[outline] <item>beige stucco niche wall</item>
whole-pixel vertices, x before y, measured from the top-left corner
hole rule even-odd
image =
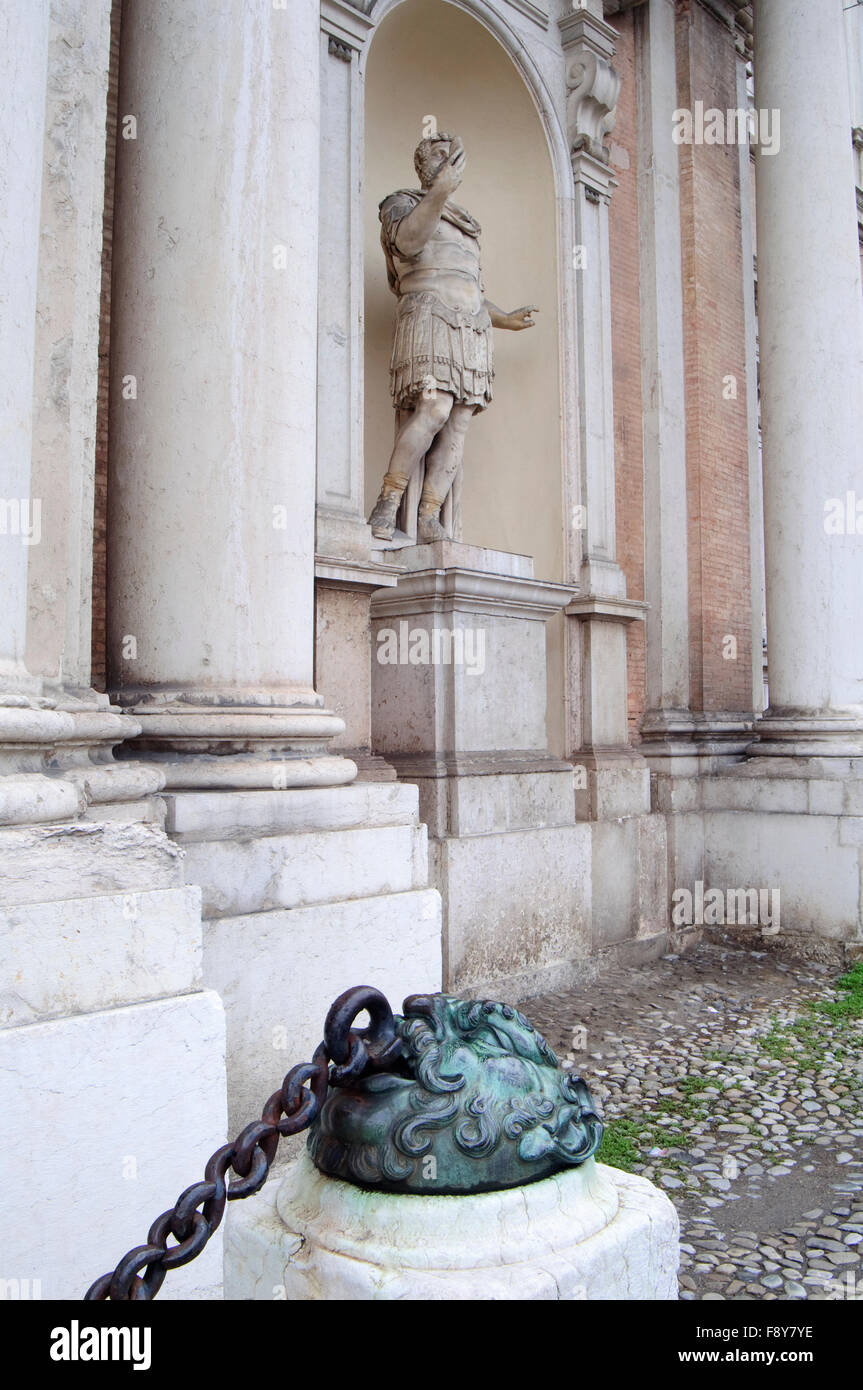
[[[404,0],[382,20],[372,39],[366,65],[364,215],[365,237],[365,397],[364,450],[367,511],[377,493],[393,442],[393,414],[388,386],[395,299],[388,288],[377,212],[380,199],[399,187],[417,187],[412,157],[427,115],[435,116],[439,129],[463,136],[468,156],[467,174],[456,196],[482,223],[483,271],[487,296],[507,311],[525,304],[540,305],[537,328],[520,333],[495,332],[496,374],[494,404],[474,420],[468,437],[462,497],[464,542],[533,556],[537,578],[563,580],[558,261],[554,178],[544,128],[528,90],[502,46],[477,20],[444,0]],[[549,740],[553,751],[563,751],[562,619],[549,626]]]

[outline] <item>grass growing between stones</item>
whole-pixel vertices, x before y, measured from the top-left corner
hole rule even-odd
[[[826,966],[707,942],[680,956],[671,955],[649,967],[615,969],[594,983],[589,1001],[579,994],[550,995],[539,1002],[539,1019],[558,1048],[577,1023],[591,1045],[574,1047],[566,1063],[584,1075],[603,1117],[606,1132],[597,1157],[604,1163],[643,1176],[668,1191],[681,1219],[681,1299],[863,1299],[863,962],[837,978]]]
[[[837,980],[835,988],[843,993],[843,998],[833,1001],[818,1001],[811,1005],[812,1011],[823,1015],[835,1022],[840,1022],[863,1017],[863,960],[857,962],[851,970]]]
[[[774,1016],[771,1021],[771,1028],[762,1041],[763,1052],[772,1059],[784,1060],[793,1056],[795,1063],[804,1068],[818,1067],[827,1060],[840,1062],[849,1056],[848,1048],[836,1039],[844,1038],[853,1044],[854,1038],[844,1026],[863,1017],[863,960],[835,982],[834,988],[840,995],[839,999],[807,1001],[801,1016],[783,1024]],[[825,1022],[833,1025],[832,1035],[825,1033]]]
[[[641,1159],[641,1152],[637,1142],[644,1126],[625,1118],[617,1118],[605,1122],[602,1141],[596,1155],[597,1161],[612,1167],[632,1172]]]
[[[765,1120],[785,1117],[745,1113],[754,1101],[753,1090],[774,1082],[780,1066],[791,1096],[826,1072],[828,1081],[839,1085],[837,1112],[857,1111],[863,1082],[859,1070],[863,1039],[855,1022],[863,1018],[863,962],[859,962],[832,986],[838,998],[806,1000],[790,1016],[768,1015],[760,1027],[751,1029],[739,1046],[703,1050],[699,1069],[679,1073],[655,1094],[639,1093],[639,1110],[608,1115],[597,1161],[628,1171],[643,1173],[667,1186],[702,1187],[692,1170],[704,1136],[716,1133],[718,1138],[738,1136],[738,1144],[763,1142],[772,1133]],[[845,1063],[853,1063],[846,1074]]]

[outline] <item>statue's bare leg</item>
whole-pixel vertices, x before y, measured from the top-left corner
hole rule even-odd
[[[463,459],[466,433],[476,408],[471,405],[455,404],[445,424],[438,434],[427,456],[425,477],[418,513],[418,541],[425,543],[449,538],[439,520],[440,510],[449,493]]]
[[[419,397],[413,409],[399,431],[386,475],[377,501],[369,518],[373,536],[383,539],[391,539],[394,532],[396,515],[401,498],[420,461],[428,452],[438,434],[446,424],[454,405],[453,395],[445,392],[438,392],[430,398]]]

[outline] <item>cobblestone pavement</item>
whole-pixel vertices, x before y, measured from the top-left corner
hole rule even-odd
[[[678,1209],[681,1223],[681,1299],[863,1299],[863,1017],[863,965],[855,967],[852,990],[836,988],[836,968],[784,959],[780,954],[705,944],[647,966],[616,968],[576,991],[542,995],[519,1006],[559,1053],[585,1077],[607,1127],[599,1159],[644,1175],[666,1190]]]

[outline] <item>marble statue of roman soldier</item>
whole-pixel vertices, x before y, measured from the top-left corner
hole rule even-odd
[[[424,459],[425,473],[417,516],[417,543],[448,539],[439,515],[462,463],[466,432],[472,416],[492,402],[493,368],[492,327],[520,330],[534,326],[535,305],[505,313],[485,298],[480,263],[480,227],[473,216],[449,199],[462,181],[467,161],[461,139],[440,133],[420,141],[414,159],[422,190],[401,189],[380,203],[381,239],[387,265],[389,284],[398,301],[391,365],[391,393],[401,422],[381,492],[369,518],[374,537],[392,540],[401,496]]]

